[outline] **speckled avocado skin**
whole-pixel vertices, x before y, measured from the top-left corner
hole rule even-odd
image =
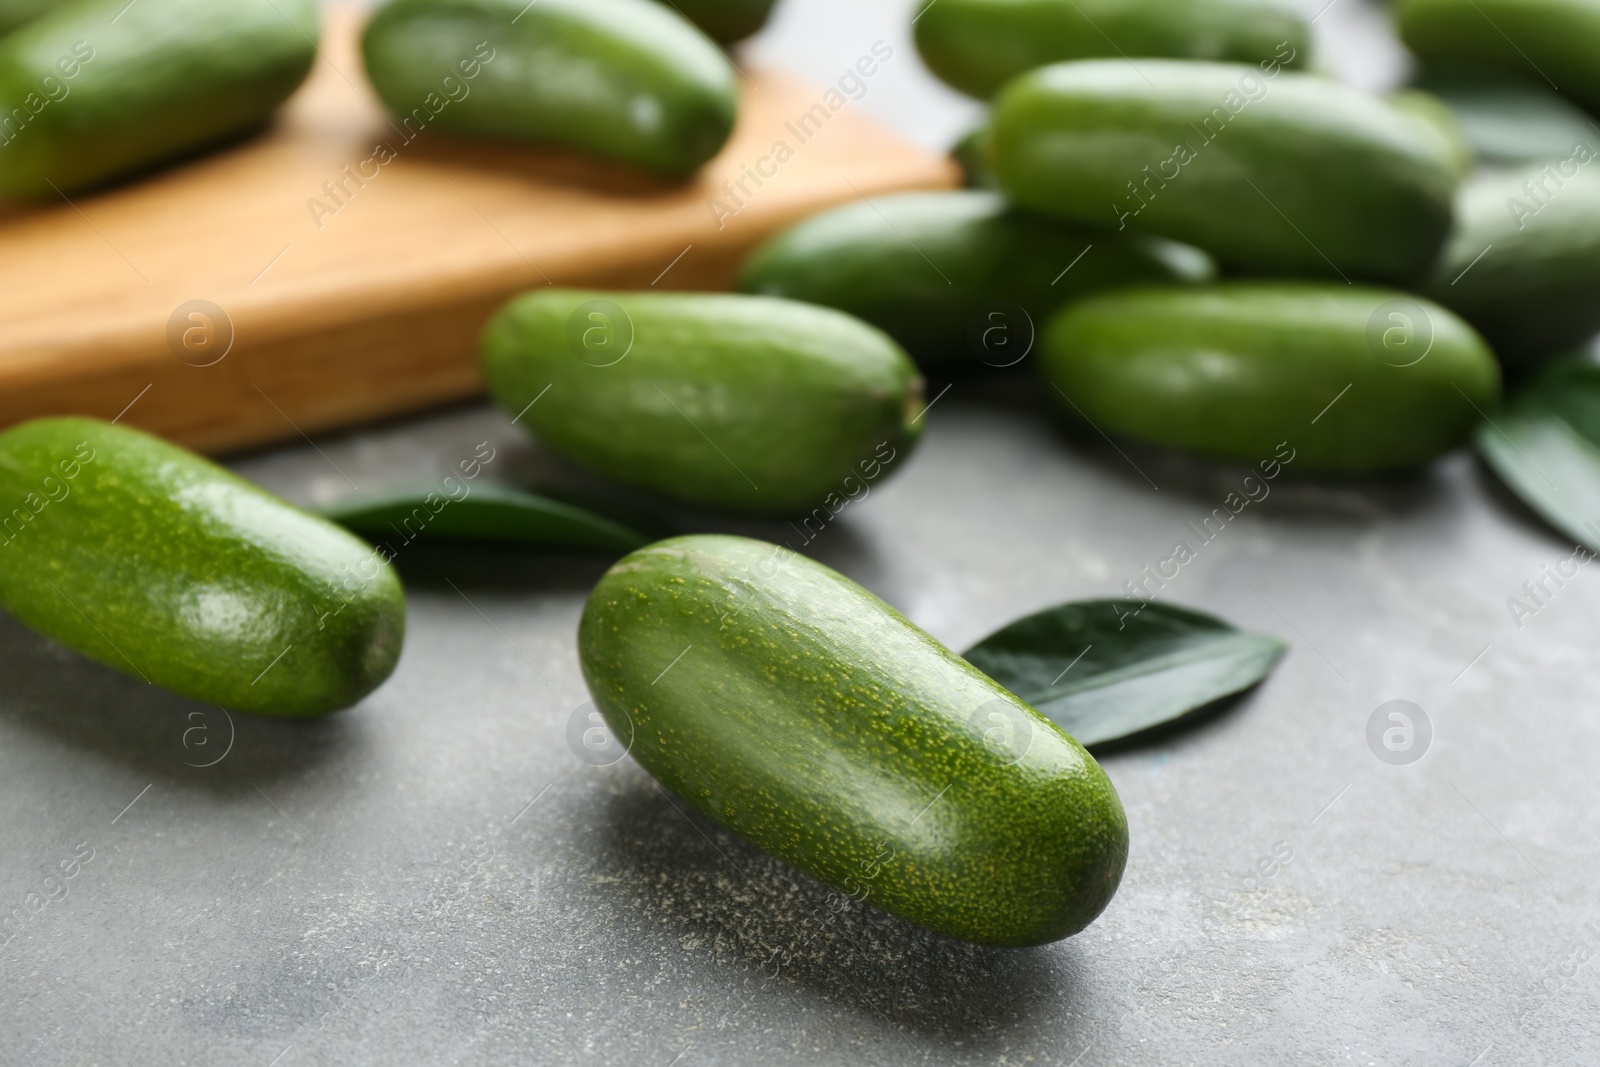
[[[866,471],[896,470],[920,437],[923,381],[907,354],[880,330],[841,312],[789,300],[725,294],[613,293],[544,288],[514,299],[490,320],[482,346],[483,375],[495,400],[553,451],[608,478],[690,502],[745,512],[799,514],[842,498]]]
[[[1125,815],[1111,782],[1089,754],[1050,722],[849,579],[779,546],[745,538],[701,535],[665,540],[625,557],[602,578],[587,603],[578,636],[582,669],[596,703],[616,737],[631,740],[631,754],[653,775],[710,817],[784,860],[859,899],[950,937],[989,945],[1026,946],[1058,940],[1081,930],[1102,911],[1119,885],[1129,842]]]
[[[369,546],[330,523],[300,511],[198,456],[140,432],[91,419],[59,418],[28,422],[0,434],[0,605],[24,623],[97,661],[183,695],[232,710],[282,716],[311,716],[354,704],[389,676],[402,649],[405,619],[403,594],[393,571]]]

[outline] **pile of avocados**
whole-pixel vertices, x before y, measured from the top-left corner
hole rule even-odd
[[[490,394],[550,452],[602,479],[706,510],[829,520],[912,453],[926,423],[925,376],[979,363],[1028,375],[1071,416],[1110,434],[1249,464],[1293,447],[1297,470],[1356,476],[1420,466],[1461,445],[1515,377],[1600,332],[1600,129],[1489,170],[1491,124],[1458,110],[1476,86],[1548,80],[1576,113],[1600,107],[1600,8],[1591,0],[1398,0],[1393,17],[1439,97],[1417,88],[1382,99],[1319,75],[1308,23],[1286,0],[936,0],[915,19],[916,46],[937,77],[990,105],[986,122],[958,148],[973,188],[894,196],[826,211],[772,237],[747,257],[732,293],[599,292],[548,287],[513,298],[485,327],[480,356]],[[692,533],[651,544],[616,562],[590,595],[577,636],[581,668],[599,711],[645,769],[711,818],[841,891],[950,937],[1003,947],[1046,943],[1083,929],[1114,895],[1127,857],[1128,827],[1116,790],[1073,738],[856,583],[780,545]],[[261,715],[315,716],[357,703],[395,670],[405,635],[405,600],[389,554],[175,446],[95,419],[49,417],[0,432],[0,605],[24,623],[97,661],[189,698]],[[760,29],[771,0],[392,0],[372,17],[362,43],[367,76],[394,117],[464,136],[559,144],[669,179],[687,178],[722,148],[737,118],[737,74],[723,47]],[[314,0],[0,0],[0,195],[44,199],[93,189],[250,133],[299,86],[318,53]]]

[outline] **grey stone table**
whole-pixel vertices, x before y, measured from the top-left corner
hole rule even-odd
[[[1600,904],[1593,886],[1600,829],[1599,723],[1591,694],[1600,576],[1586,567],[1520,620],[1506,602],[1573,553],[1461,453],[1420,474],[1379,482],[1317,483],[1288,472],[1189,562],[1160,595],[1290,639],[1293,651],[1262,688],[1189,729],[1101,754],[1129,812],[1133,850],[1124,886],[1100,921],[1070,941],[1028,951],[991,951],[947,942],[833,894],[685,811],[630,762],[576,743],[587,723],[573,631],[601,559],[407,551],[410,639],[395,678],[355,709],[312,723],[265,722],[183,702],[79,658],[0,617],[0,917],[0,1062],[6,1065],[615,1064],[1335,1064],[1476,1067],[1595,1063],[1600,1045]],[[1110,595],[1172,551],[1239,483],[1242,472],[1124,447],[1062,428],[1022,375],[935,380],[926,441],[909,462],[805,546],[959,649],[1015,616],[1064,599]],[[239,472],[302,504],[440,476],[489,442],[488,478],[579,483],[495,412],[475,405],[237,461]],[[814,42],[818,76],[880,35],[904,43],[904,9],[791,4],[761,47],[796,62]],[[865,102],[934,141],[966,121],[905,56],[905,79]],[[1398,698],[1421,708],[1405,763],[1368,737],[1375,709]],[[795,540],[785,523],[737,523],[678,512],[677,523]],[[1318,24],[1371,29],[1372,12],[1343,0]]]

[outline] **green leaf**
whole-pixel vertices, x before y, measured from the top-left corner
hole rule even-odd
[[[1579,353],[1550,363],[1517,392],[1497,415],[1479,424],[1474,439],[1478,453],[1503,481],[1537,514],[1576,543],[1600,552],[1600,365]]]
[[[1589,143],[1594,133],[1584,112],[1546,86],[1482,70],[1441,68],[1424,71],[1412,84],[1439,97],[1453,112],[1477,156],[1487,162],[1507,164],[1563,159],[1571,155],[1577,142]]]
[[[1063,604],[1013,622],[966,651],[965,658],[1086,745],[1120,739],[1161,724],[1254,685],[1269,673],[1288,648],[1279,638],[1240,631],[1212,616],[1168,605],[1130,600],[1109,599]]]
[[[395,547],[414,541],[482,542],[547,548],[626,553],[654,541],[655,537],[571,503],[484,483],[472,485],[468,496],[453,500],[434,486],[344,502],[319,510],[322,516],[372,540]]]

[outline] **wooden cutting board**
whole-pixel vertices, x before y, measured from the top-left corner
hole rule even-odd
[[[548,284],[694,289],[725,288],[744,251],[773,230],[825,207],[895,190],[953,186],[958,177],[948,161],[912,146],[867,118],[853,102],[831,113],[823,90],[767,69],[744,71],[741,120],[726,150],[690,184],[668,185],[559,152],[454,140],[425,131],[408,143],[367,88],[356,48],[359,14],[334,10],[314,74],[266,132],[249,141],[103,193],[39,207],[0,209],[0,426],[45,414],[85,414],[120,420],[211,453],[270,442],[471,396],[481,389],[476,363],[477,336],[490,311],[514,292]],[[772,151],[780,141],[793,153],[780,164]]]

